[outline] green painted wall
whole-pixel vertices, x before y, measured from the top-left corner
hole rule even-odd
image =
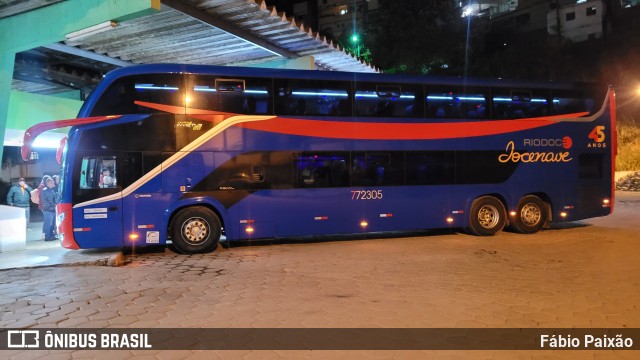
[[[82,101],[69,99],[58,97],[41,95],[16,91],[12,90],[10,96],[6,128],[24,130],[33,125],[40,123],[54,120],[75,118],[79,110],[83,103]]]

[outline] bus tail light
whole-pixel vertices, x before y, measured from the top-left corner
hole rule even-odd
[[[602,205],[604,207],[609,207],[611,203],[610,199],[606,198],[604,200],[603,198]]]

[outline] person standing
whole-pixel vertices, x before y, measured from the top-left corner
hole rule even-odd
[[[44,175],[37,189],[38,207],[41,212],[42,212],[44,218],[43,202],[42,201],[42,193],[46,186],[47,179],[51,179],[49,175]],[[43,223],[43,227],[42,229],[43,237],[46,237],[46,231],[44,221]]]
[[[54,190],[56,194],[59,194],[59,190],[60,178],[58,175],[53,175],[52,178],[54,181]]]
[[[24,178],[21,177],[18,182],[18,183],[11,187],[7,196],[7,205],[23,208],[25,211],[26,225],[29,226],[30,218],[30,192],[33,190],[26,183]]]
[[[55,212],[57,195],[53,189],[55,185],[54,181],[51,177],[46,180],[46,186],[43,190],[41,194],[40,201],[42,204],[43,209],[44,219],[43,229],[45,233],[45,241],[51,241],[56,240],[55,231]]]

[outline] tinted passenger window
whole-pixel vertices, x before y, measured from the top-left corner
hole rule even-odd
[[[480,88],[476,89],[450,86],[443,86],[439,87],[431,87],[427,89],[426,100],[427,117],[432,118],[452,118],[465,119],[488,118],[487,104],[488,90]]]
[[[513,174],[519,163],[512,162],[504,163],[499,162],[498,158],[502,152],[498,151],[458,151],[456,154],[456,184],[478,184],[501,183],[507,180]]]
[[[139,121],[94,128],[83,131],[79,143],[79,148],[83,150],[112,150],[135,151],[175,151],[176,143],[176,123],[183,119],[183,115],[176,116],[171,114],[155,114]]]
[[[349,186],[349,153],[304,152],[296,156],[295,163],[295,177],[296,187],[303,188],[316,188],[339,187]]]
[[[418,86],[406,85],[376,84],[374,83],[357,83],[355,94],[355,113],[357,116],[378,117],[423,117]]]
[[[555,115],[586,112],[591,115],[598,111],[603,102],[604,97],[597,98],[596,92],[576,90],[553,90],[553,111]]]
[[[332,81],[294,80],[289,80],[276,80],[275,89],[275,98],[276,114],[281,115],[305,115],[328,116],[351,116],[350,82]]]
[[[407,185],[426,185],[453,184],[455,180],[455,154],[453,151],[447,152],[441,152],[434,151],[430,152],[407,152],[406,157],[406,179]]]
[[[188,78],[189,92],[187,95],[189,111],[191,114],[198,113],[216,111],[233,114],[271,114],[271,79],[255,78],[227,78],[211,76],[192,76]]]
[[[238,154],[216,168],[202,181],[193,188],[193,191],[232,190],[284,189],[292,188],[292,153],[283,151],[277,151],[273,152],[254,152]]]
[[[184,85],[182,76],[170,74],[162,74],[158,75],[141,75],[126,77],[118,80],[110,86],[100,98],[90,115],[92,116],[126,114],[146,114],[162,112],[184,113],[185,99]]]
[[[384,152],[386,153],[370,152],[366,153],[362,152],[353,153],[352,166],[352,186],[383,186],[404,185],[404,160],[402,152]]]
[[[496,119],[520,119],[547,116],[552,114],[552,109],[549,91],[545,90],[527,89],[512,89],[498,88],[493,90],[493,117]]]

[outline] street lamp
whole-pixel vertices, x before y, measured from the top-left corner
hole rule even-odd
[[[360,58],[360,47],[359,38],[358,34],[354,33],[351,37],[351,41],[354,45],[356,52],[358,58]]]

